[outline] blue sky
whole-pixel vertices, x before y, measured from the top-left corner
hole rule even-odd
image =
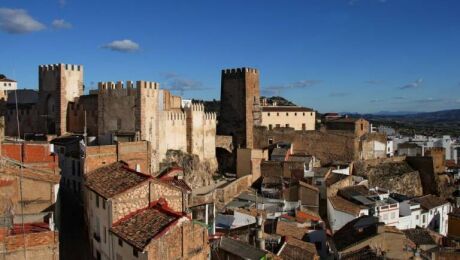
[[[260,69],[262,95],[281,95],[300,105],[312,107],[322,112],[335,111],[367,112],[388,111],[433,111],[460,107],[460,0],[355,0],[275,1],[265,0],[199,1],[123,1],[43,0],[37,1],[3,0],[0,4],[0,72],[18,80],[20,88],[36,88],[38,84],[38,65],[58,63],[84,64],[86,89],[96,86],[98,81],[135,80],[148,80],[160,82],[163,88],[169,88],[187,98],[220,99],[220,72],[222,68],[253,67]]]

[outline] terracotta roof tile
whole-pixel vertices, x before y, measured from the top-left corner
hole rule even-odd
[[[181,219],[188,219],[181,214],[171,211],[167,206],[161,205],[158,203],[153,203],[148,207],[135,212],[116,222],[111,229],[112,234],[113,233],[138,249],[143,250],[149,244],[151,240],[165,233],[168,229],[170,227],[176,224]]]
[[[317,255],[317,251],[315,245],[311,243],[307,242],[291,237],[287,236],[286,239],[285,244],[278,253],[278,255],[282,257],[282,259],[313,259]]]
[[[170,178],[161,178],[161,182],[162,181],[168,184],[176,187],[182,190],[187,192],[191,192],[192,190],[189,185],[185,182],[185,180],[172,177],[168,177]]]
[[[412,199],[413,202],[420,203],[420,206],[426,210],[429,210],[438,207],[447,203],[449,203],[448,202],[441,198],[431,194]]]
[[[359,214],[361,209],[365,208],[361,206],[353,203],[339,196],[333,196],[328,198],[328,199],[332,205],[335,209],[344,212],[349,213],[356,216]]]
[[[89,173],[85,176],[86,180],[86,186],[90,189],[107,199],[112,197],[131,188],[135,187],[143,182],[152,178],[153,177],[140,173],[128,168],[127,164],[123,162],[116,162],[111,164],[104,167],[99,168]]]
[[[413,242],[417,245],[436,245],[435,241],[432,238],[430,234],[426,229],[422,228],[415,228],[411,229],[403,230],[403,231],[407,238]]]

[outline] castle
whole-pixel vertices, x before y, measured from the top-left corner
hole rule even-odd
[[[104,145],[116,142],[145,140],[150,142],[152,165],[152,172],[159,171],[159,164],[165,157],[167,150],[181,150],[198,156],[201,161],[215,161],[216,114],[205,112],[202,104],[183,102],[182,97],[171,94],[168,90],[160,89],[159,83],[146,81],[106,82],[98,82],[98,90],[91,90],[89,95],[83,95],[83,66],[79,65],[58,64],[39,66],[39,88],[37,97],[20,101],[18,106],[21,138],[30,133],[43,133],[60,136],[72,133],[83,134],[87,135],[88,144],[95,144]],[[6,123],[5,132],[7,136],[17,136],[16,107],[13,102],[9,102],[5,119]]]

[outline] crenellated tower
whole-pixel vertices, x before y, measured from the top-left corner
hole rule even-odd
[[[69,103],[83,94],[83,65],[59,64],[55,64],[53,65],[39,65],[39,104],[38,111],[43,123],[40,127],[45,133],[60,135],[67,133],[67,111]]]
[[[216,123],[216,114],[214,113],[205,112],[204,104],[200,103],[193,103],[188,106],[184,108],[187,116],[187,153],[195,154],[199,156],[200,160],[211,159],[215,159],[215,145]]]
[[[255,118],[254,108],[257,107],[260,96],[259,81],[259,70],[252,68],[244,68],[230,69],[222,70],[221,81],[221,104],[219,122],[217,132],[220,135],[229,135],[233,136],[234,147],[249,148],[253,148],[253,132],[254,122],[257,121],[257,113]]]

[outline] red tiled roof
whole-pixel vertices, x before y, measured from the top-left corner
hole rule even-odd
[[[306,210],[302,211],[297,211],[296,214],[296,219],[299,223],[300,222],[307,220],[316,221],[321,221],[321,217],[316,213],[309,210]],[[306,212],[307,211],[309,212]]]
[[[111,164],[104,167],[99,168],[89,173],[85,176],[86,182],[86,186],[90,189],[107,199],[112,197],[136,186],[152,178],[151,176],[143,174],[129,168],[126,163],[122,162],[116,162]]]
[[[170,167],[160,174],[160,175],[156,177],[162,179],[164,178],[173,177],[177,175],[179,173],[183,173],[183,169],[182,167],[174,166],[175,167]]]
[[[293,237],[287,236],[285,239],[285,243],[278,253],[279,256],[283,259],[314,259],[317,255],[317,251],[315,246],[313,243],[305,242],[299,239],[297,239]]]
[[[148,245],[152,239],[155,239],[168,231],[170,227],[176,225],[180,219],[187,219],[184,214],[172,211],[167,205],[165,200],[160,199],[160,200],[150,204],[147,208],[141,209],[126,216],[113,224],[111,231],[113,233],[131,245],[142,251]]]
[[[357,216],[362,208],[361,206],[353,203],[339,196],[331,196],[333,197],[329,197],[328,199],[334,208],[337,210],[351,214]]]
[[[9,235],[3,238],[1,242],[5,246],[5,251],[9,252],[21,249],[25,246],[26,248],[30,248],[40,246],[52,246],[57,247],[58,245],[59,237],[58,232],[52,231],[44,231],[42,232],[32,233],[13,235]]]
[[[448,202],[440,197],[435,196],[435,195],[430,194],[424,196],[412,199],[412,201],[417,202],[415,203],[420,203],[420,205],[423,209],[428,210],[438,207],[447,203],[449,203]]]
[[[171,185],[181,189],[182,190],[191,192],[192,190],[188,184],[182,179],[178,179],[173,177],[170,177],[166,178],[161,178],[160,180]]]

